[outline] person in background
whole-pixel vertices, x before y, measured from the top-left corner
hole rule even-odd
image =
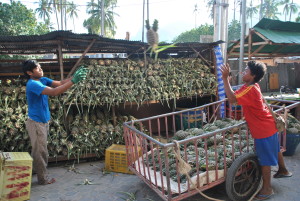
[[[34,60],[27,60],[22,64],[23,72],[25,76],[28,80],[26,86],[26,96],[28,107],[28,119],[25,123],[30,138],[32,149],[31,153],[33,160],[33,172],[37,173],[38,184],[44,185],[47,184],[51,184],[55,182],[55,178],[48,178],[47,173],[48,156],[47,143],[47,137],[49,132],[49,128],[50,112],[48,102],[48,96],[56,96],[61,94],[68,90],[71,86],[78,83],[86,78],[87,73],[87,69],[81,68],[74,73],[73,77],[60,81],[56,81],[43,76],[43,71],[39,63]]]
[[[280,153],[280,148],[277,129],[274,118],[263,100],[261,90],[258,83],[263,77],[266,72],[266,65],[257,61],[249,61],[242,75],[242,77],[244,84],[241,88],[234,92],[231,87],[229,80],[231,70],[229,64],[223,65],[221,66],[222,78],[224,85],[225,92],[230,103],[237,103],[243,107],[244,115],[252,136],[255,141],[255,148],[256,152],[262,172],[263,185],[261,189],[255,197],[256,200],[264,200],[270,198],[274,193],[274,192],[271,186],[271,166],[279,166],[277,173],[272,177],[276,178],[293,176],[286,168],[281,151]]]

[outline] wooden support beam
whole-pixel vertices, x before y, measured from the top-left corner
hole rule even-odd
[[[75,70],[83,58],[93,45],[95,43],[96,39],[93,39],[92,41],[86,49],[81,56],[77,61],[73,68],[72,68],[67,77],[71,77],[70,76]]]
[[[201,52],[199,52],[192,47],[190,45],[190,47],[197,55],[198,56],[203,60],[201,61],[204,61],[208,66],[212,66],[211,65],[200,53]],[[225,59],[226,59],[226,58],[225,57]]]
[[[64,75],[63,61],[62,47],[61,44],[58,44],[58,57],[60,69],[61,76],[61,80],[65,79],[64,78],[64,76],[63,73]]]
[[[39,44],[43,45],[47,44],[45,45],[50,45],[59,44],[60,42],[60,40],[50,40],[42,41],[38,40],[40,41],[36,41],[22,42],[1,42],[1,45],[17,46],[24,45],[31,45],[29,46],[35,45],[39,45]]]
[[[271,42],[255,42],[251,44],[251,46],[255,46],[264,45],[271,44]],[[240,45],[236,45],[236,47],[235,45],[233,49],[238,48],[240,48]],[[244,44],[244,47],[248,47],[249,46],[249,42],[248,44]]]
[[[4,76],[2,77],[17,76],[22,76],[25,74],[20,72],[18,73],[0,73],[0,77],[1,77]],[[60,72],[44,72],[45,75],[60,75]],[[63,73],[66,74],[68,73]]]
[[[270,40],[268,39],[260,33],[254,30],[254,33],[260,37],[266,42],[268,42]]]
[[[273,51],[271,52],[275,53],[278,52],[284,48],[286,47],[284,46],[280,46],[280,47]]]
[[[251,57],[257,53],[267,45],[262,45],[254,51],[251,55],[248,55]]]
[[[252,43],[252,46],[257,46],[264,45],[268,45],[269,44],[270,46],[271,42],[269,41],[267,42],[256,42]]]
[[[280,45],[289,46],[299,46],[300,44],[298,43],[272,43],[272,45],[279,45],[282,46]]]
[[[271,57],[269,58],[274,57],[286,57],[295,56],[299,56],[299,53],[295,53],[291,54],[292,53],[286,54],[280,53],[276,54],[266,53],[252,53],[252,55],[250,56],[255,57]],[[228,57],[233,58],[238,58],[239,56],[239,54],[237,53],[233,53],[235,54],[232,54]]]
[[[234,51],[236,48],[240,43],[240,41],[236,44],[238,45],[233,46],[233,47],[228,54],[229,58],[230,56],[230,55],[234,54]]]

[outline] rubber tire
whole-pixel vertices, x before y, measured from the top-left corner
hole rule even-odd
[[[254,153],[245,153],[236,159],[230,167],[227,172],[225,183],[226,183],[226,191],[228,196],[231,200],[238,201],[244,201],[249,199],[254,194],[258,187],[259,186],[262,175],[261,170],[257,157]],[[234,185],[237,179],[242,176],[248,176],[244,174],[242,174],[237,176],[237,174],[240,168],[244,165],[246,165],[246,162],[250,162],[253,167],[244,173],[250,173],[251,177],[245,179],[245,178],[246,177],[242,178],[246,180],[238,182],[240,185],[238,186],[246,187],[246,189],[241,192],[236,191],[237,186]]]

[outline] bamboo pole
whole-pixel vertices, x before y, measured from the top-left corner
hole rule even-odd
[[[73,67],[69,73],[67,77],[71,77],[69,76],[74,72],[76,68],[79,64],[83,58],[93,45],[95,43],[96,39],[93,39],[92,41],[86,49],[81,56],[77,61],[75,65]]]
[[[62,48],[61,44],[58,44],[58,57],[60,69],[61,80],[65,79],[64,78],[64,74],[63,63],[63,59]]]

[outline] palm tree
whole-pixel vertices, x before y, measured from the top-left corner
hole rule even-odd
[[[289,22],[290,20],[291,22],[291,18],[292,14],[293,14],[297,13],[298,9],[299,6],[295,3],[294,4],[293,0],[292,1],[289,8],[290,12]]]
[[[194,11],[193,11],[195,15],[195,29],[197,26],[197,17],[198,9],[198,5],[197,4],[193,5],[195,6],[194,9]]]
[[[280,5],[284,5],[283,12],[283,13],[285,17],[285,21],[286,21],[287,15],[288,15],[290,11],[289,8],[290,0],[282,0],[284,1],[280,2]]]
[[[207,0],[207,6],[206,6],[209,10],[210,8],[210,16],[213,20],[214,16],[214,8],[213,7],[215,3],[215,0]]]
[[[261,0],[260,5],[259,7],[258,5],[259,9],[259,19],[260,21],[263,17],[263,2],[265,1]]]
[[[260,5],[261,13],[262,11],[262,16],[268,18],[273,19],[277,19],[275,20],[280,19],[276,16],[279,14],[278,9],[279,4],[278,0],[264,0],[266,1],[261,1],[264,3]]]
[[[298,17],[296,17],[295,22],[300,22],[300,11],[298,14]]]
[[[75,33],[75,23],[74,19],[75,17],[78,18],[78,14],[76,13],[80,10],[76,7],[78,6],[72,1],[68,6],[67,9],[67,11],[69,18],[73,19],[73,23],[74,31]]]
[[[96,2],[92,0],[92,1],[88,3],[87,9],[87,13],[91,15],[88,19],[84,21],[84,27],[88,29],[89,33],[100,34],[100,27],[102,19],[101,13],[103,9],[105,13],[104,19],[105,35],[109,37],[113,37],[115,34],[115,30],[116,26],[114,20],[114,16],[117,15],[118,17],[118,14],[114,13],[113,9],[117,2],[117,0],[104,0],[104,9],[101,5],[101,1],[99,0]]]
[[[100,32],[100,28],[99,21],[94,18],[90,18],[92,17],[88,18],[87,20],[84,20],[83,25],[88,31],[89,34],[99,34]]]
[[[250,18],[251,22],[251,28],[252,26],[252,22],[253,16],[255,13],[256,15],[258,11],[257,7],[254,7],[252,3],[253,3],[252,0],[250,2],[250,7],[247,8],[246,12],[247,18]]]
[[[237,7],[240,5],[240,1],[238,0],[234,0],[233,6],[234,4],[234,8],[233,11],[234,9],[233,13],[234,17],[233,15],[233,21],[237,20],[236,19],[236,15],[235,17]]]
[[[61,30],[66,30],[66,4],[67,6],[66,0],[57,0],[56,6],[56,10],[57,10],[59,14],[60,12],[60,17],[61,21],[60,26],[61,26]]]
[[[50,0],[49,5],[49,6],[53,8],[56,15],[56,18],[58,30],[59,30],[59,26],[58,13],[58,9],[59,5],[58,7],[59,0]]]
[[[56,29],[54,28],[52,23],[51,23],[50,19],[51,18],[47,19],[46,18],[45,23],[51,32],[52,31]]]
[[[50,6],[49,8],[49,4],[48,0],[40,0],[39,2],[39,6],[40,7],[36,8],[35,12],[39,14],[37,15],[44,20],[44,22],[48,19],[50,18],[50,14],[52,13]]]

